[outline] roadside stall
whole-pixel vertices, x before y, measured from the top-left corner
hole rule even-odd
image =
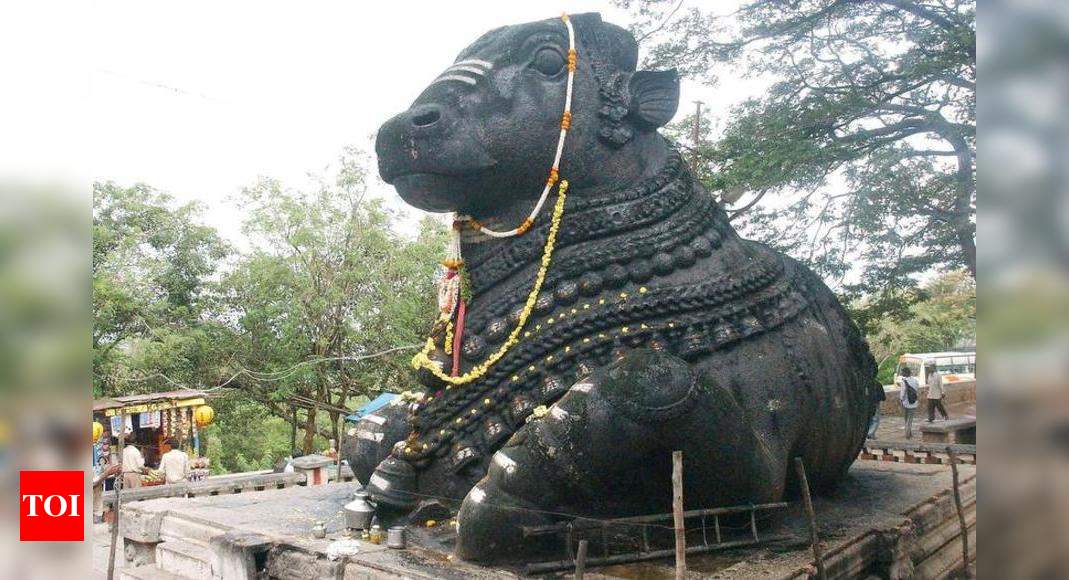
[[[188,480],[198,480],[208,475],[208,461],[202,455],[206,446],[200,435],[200,430],[212,421],[215,412],[206,403],[204,391],[190,389],[117,397],[94,401],[93,409],[94,469],[104,464],[113,465],[121,462],[117,442],[120,431],[124,433],[124,445],[135,445],[141,452],[149,472],[141,477],[142,486],[163,484],[163,475],[159,469],[161,457],[172,448],[165,442],[173,440],[176,447],[189,455],[191,468]],[[111,489],[110,481],[107,488]]]

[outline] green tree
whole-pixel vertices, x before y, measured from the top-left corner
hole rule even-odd
[[[959,270],[945,273],[929,282],[917,290],[907,290],[909,305],[903,314],[884,312],[878,317],[866,320],[868,342],[879,365],[879,379],[888,384],[899,355],[909,352],[929,352],[947,350],[964,343],[976,343],[976,285],[969,273]],[[861,304],[861,311],[872,311]]]
[[[126,188],[107,182],[93,185],[92,334],[94,389],[95,395],[109,395],[195,384],[214,363],[210,354],[213,334],[219,331],[204,324],[206,282],[217,270],[217,265],[229,252],[229,248],[212,228],[199,223],[201,208],[196,204],[176,205],[169,195],[142,184]]]
[[[311,453],[324,411],[330,420],[330,434],[337,440],[339,415],[357,399],[385,390],[411,389],[408,361],[433,315],[433,273],[445,242],[445,228],[435,220],[425,219],[415,240],[407,240],[394,230],[396,218],[379,201],[367,201],[363,159],[353,150],[347,151],[333,180],[320,179],[315,186],[301,190],[286,188],[276,180],[262,179],[242,191],[238,200],[247,216],[242,227],[255,249],[240,258],[219,284],[220,320],[233,325],[236,333],[232,355],[219,379],[233,373],[242,373],[230,386],[239,387],[277,416],[292,422],[299,408],[304,432],[303,451]],[[363,363],[359,357],[392,350],[386,355]]]
[[[442,223],[425,218],[413,240],[396,232],[397,217],[380,202],[367,200],[364,169],[368,160],[357,151],[347,149],[335,174],[299,191],[263,178],[236,196],[245,216],[243,226],[252,249],[234,255],[213,229],[201,224],[198,205],[176,205],[169,196],[144,184],[126,188],[108,182],[94,185],[93,311],[94,387],[98,397],[188,387],[207,389],[218,411],[216,423],[204,432],[214,469],[228,471],[266,468],[291,451],[291,429],[303,428],[303,451],[310,452],[326,438],[338,438],[339,416],[381,390],[408,390],[412,376],[408,361],[435,313],[433,275],[447,236]]]
[[[891,293],[911,281],[910,275],[936,267],[965,268],[976,277],[975,226],[975,3],[971,0],[749,0],[731,15],[716,15],[697,8],[682,9],[682,2],[621,0],[636,15],[634,28],[648,50],[647,65],[678,68],[685,75],[712,83],[728,67],[744,68],[744,74],[773,80],[767,93],[736,105],[720,132],[699,148],[700,177],[736,214],[732,217],[747,235],[772,244],[813,265],[822,275],[842,281],[854,263],[861,263],[861,282],[845,289],[854,293]],[[673,127],[681,142],[689,142],[692,118]]]

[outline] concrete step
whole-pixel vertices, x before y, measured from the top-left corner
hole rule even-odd
[[[176,574],[159,569],[153,564],[150,564],[132,568],[121,568],[116,571],[120,580],[194,580],[193,578]]]
[[[225,533],[228,529],[227,527],[203,523],[179,516],[168,514],[162,518],[159,533],[162,540],[166,541],[171,539],[192,540],[206,544],[215,536]]]
[[[210,548],[205,544],[191,539],[170,539],[156,545],[156,566],[165,571],[193,578],[212,578],[212,554]]]

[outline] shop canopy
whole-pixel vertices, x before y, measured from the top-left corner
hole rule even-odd
[[[375,412],[388,404],[400,395],[393,393],[382,393],[376,398],[346,417],[347,421],[358,421],[364,416]]]
[[[108,417],[123,414],[130,414],[177,408],[201,406],[205,404],[206,392],[187,388],[173,391],[124,396],[94,401],[93,412],[102,414]]]

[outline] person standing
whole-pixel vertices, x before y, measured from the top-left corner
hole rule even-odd
[[[875,382],[872,387],[872,393],[875,406],[873,415],[870,420],[870,423],[866,438],[875,439],[877,430],[880,424],[881,412],[880,406],[882,402],[886,400],[886,394],[882,385]]]
[[[928,415],[927,422],[931,423],[934,421],[936,409],[938,410],[944,421],[949,418],[948,413],[943,403],[943,383],[941,374],[934,365],[926,365],[927,383],[928,390],[927,397],[927,409]]]
[[[919,383],[916,378],[912,377],[911,371],[907,366],[901,369],[901,381],[900,402],[903,408],[905,423],[904,427],[907,440],[912,438],[912,427],[915,411],[919,402],[919,394],[918,396]]]
[[[143,456],[141,452],[136,445],[125,445],[122,454],[122,481],[124,489],[133,489],[141,487],[141,474],[145,468],[145,464]]]
[[[173,438],[168,438],[165,442],[171,449],[161,457],[160,466],[164,473],[165,483],[169,484],[183,482],[186,480],[190,472],[189,459],[188,454],[178,448]]]
[[[107,458],[102,458],[94,468],[94,476],[92,482],[93,518],[94,524],[103,522],[104,507],[103,496],[106,479],[114,476],[121,471],[121,466],[109,464]]]

